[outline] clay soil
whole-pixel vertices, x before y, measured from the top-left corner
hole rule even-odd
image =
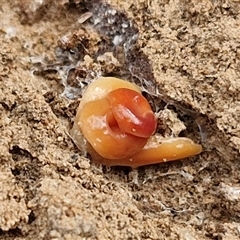
[[[0,142],[0,239],[168,239],[194,240],[199,239],[231,240],[240,239],[240,64],[240,6],[238,1],[208,0],[127,0],[84,1],[80,0],[31,0],[0,0],[0,131],[1,135]],[[82,93],[87,85],[99,76],[111,76],[120,77],[136,83],[141,87],[160,118],[158,132],[164,135],[186,136],[203,145],[203,152],[199,155],[188,159],[132,169],[125,167],[108,167],[95,163],[75,146],[69,134]]]

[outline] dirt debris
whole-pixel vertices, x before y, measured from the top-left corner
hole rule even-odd
[[[160,1],[120,1],[116,0],[100,1],[67,0],[57,1],[31,1],[30,5],[22,0],[2,1],[1,8],[0,37],[1,41],[0,58],[0,74],[1,142],[0,162],[1,180],[0,239],[184,239],[239,239],[240,234],[239,157],[240,148],[239,69],[239,4],[235,1]],[[159,165],[143,167],[133,171],[127,168],[114,167],[110,168],[95,164],[80,153],[69,137],[69,133],[80,97],[88,83],[100,75],[111,75],[128,79],[141,85],[149,99],[160,113],[169,116],[167,124],[162,123],[163,134],[171,130],[203,142],[204,151],[201,155],[190,159]]]

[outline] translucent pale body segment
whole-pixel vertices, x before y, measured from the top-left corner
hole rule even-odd
[[[155,137],[152,137],[149,142],[140,152],[136,154],[131,157],[132,161],[131,160],[131,165],[136,167],[144,165],[170,161],[186,158],[191,157],[198,154],[202,152],[202,146],[193,142],[191,139],[187,138],[180,137],[176,138],[162,139],[160,144],[158,142]]]
[[[136,85],[132,83],[128,82],[124,80],[112,77],[100,77],[89,85],[81,100],[80,104],[78,109],[81,109],[83,105],[84,105],[88,102],[99,99],[103,98],[110,92],[116,89],[123,88],[131,89],[140,93],[142,93],[141,92],[140,88]]]
[[[185,138],[176,138],[162,139],[160,144],[160,142],[154,135],[142,150],[128,158],[118,159],[110,160],[112,159],[103,159],[96,156],[97,161],[105,165],[112,166],[118,165],[119,166],[129,166],[135,168],[141,166],[171,161],[177,160],[193,156],[199,154],[202,150],[202,146],[193,142],[191,139]]]

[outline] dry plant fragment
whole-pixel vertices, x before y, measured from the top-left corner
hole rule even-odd
[[[201,145],[196,144],[191,140],[187,138],[178,138],[160,139],[158,135],[154,135],[157,125],[157,120],[149,104],[142,94],[140,90],[135,84],[119,79],[111,77],[101,77],[89,85],[88,88],[84,94],[78,109],[71,135],[77,146],[81,149],[87,148],[87,150],[91,155],[94,161],[110,166],[117,165],[135,167],[163,162],[176,160],[199,154],[202,150]],[[85,142],[82,138],[86,138]]]

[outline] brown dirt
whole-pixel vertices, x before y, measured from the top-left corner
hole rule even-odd
[[[238,1],[182,0],[123,1],[111,0],[107,1],[55,0],[32,1],[18,0],[12,1],[2,0],[0,10],[1,17],[0,28],[0,101],[1,115],[0,188],[0,239],[189,239],[213,239],[232,240],[240,238],[240,96],[239,92],[240,82],[240,6]],[[99,75],[121,77],[137,83],[142,87],[157,112],[168,117],[159,130],[168,135],[170,129],[174,134],[186,135],[203,144],[204,150],[202,154],[193,158],[175,162],[144,167],[134,170],[121,167],[109,168],[93,163],[76,148],[69,135],[80,97],[85,86]],[[187,130],[172,129],[178,116],[178,124],[183,123]]]

